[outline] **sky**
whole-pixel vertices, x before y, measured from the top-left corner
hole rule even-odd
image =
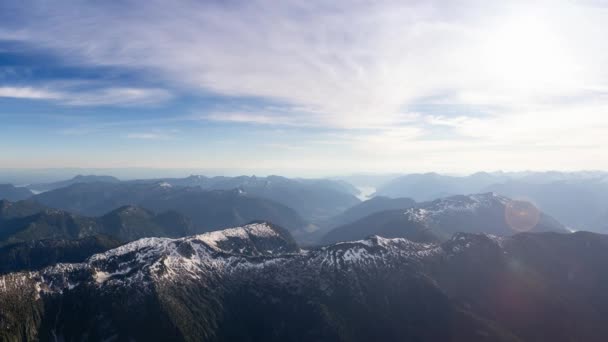
[[[591,0],[511,1],[293,1],[239,0],[213,1],[76,1],[0,1],[0,168],[170,168],[238,170],[248,173],[269,169],[281,174],[377,172],[470,172],[482,170],[608,170],[608,1]]]

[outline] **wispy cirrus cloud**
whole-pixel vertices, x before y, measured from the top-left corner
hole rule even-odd
[[[595,8],[568,1],[555,1],[549,9],[543,1],[517,3],[490,4],[478,1],[464,1],[457,6],[433,1],[336,2],[330,6],[320,1],[302,3],[291,1],[278,3],[259,0],[244,3],[226,4],[185,0],[169,4],[153,0],[143,9],[128,1],[119,8],[112,5],[68,2],[70,7],[77,7],[80,11],[64,11],[67,2],[60,2],[55,6],[34,5],[27,11],[46,14],[43,21],[33,14],[25,18],[27,25],[14,30],[21,39],[58,51],[69,51],[67,58],[77,63],[97,65],[116,65],[154,70],[171,82],[231,96],[255,96],[279,99],[319,111],[327,124],[343,127],[390,122],[410,103],[441,90],[462,94],[464,103],[474,98],[493,100],[499,95],[512,101],[521,100],[523,95],[533,102],[535,96],[562,96],[591,81],[606,84],[606,73],[596,68],[608,59],[608,53],[593,43],[601,35],[605,14]],[[576,20],[579,25],[566,31],[561,24],[564,20]],[[535,15],[543,12],[543,21]]]
[[[31,99],[54,100],[61,99],[64,95],[60,93],[52,91],[46,89],[29,87],[8,87],[4,86],[0,88],[0,97],[12,98],[23,99]]]
[[[171,138],[171,136],[167,134],[154,132],[154,133],[147,132],[145,133],[140,132],[138,133],[128,133],[125,137],[129,139],[150,140],[166,140]]]
[[[44,99],[70,105],[157,103],[177,92],[204,96],[211,94],[233,98],[256,98],[262,105],[244,110],[211,110],[187,119],[242,125],[326,128],[344,131],[329,140],[349,146],[353,156],[376,160],[371,151],[393,161],[406,154],[437,163],[440,155],[448,166],[475,157],[502,168],[520,163],[516,157],[519,152],[528,163],[560,165],[556,151],[546,152],[551,146],[569,144],[581,166],[598,165],[597,149],[608,145],[608,136],[601,133],[608,125],[608,50],[602,42],[608,27],[608,11],[596,1],[523,1],[495,2],[468,0],[455,2],[435,1],[290,1],[255,0],[244,2],[222,2],[181,0],[170,3],[152,0],[143,9],[136,0],[115,4],[57,0],[52,6],[36,2],[10,12],[20,17],[12,26],[0,30],[0,39],[10,39],[51,52],[67,63],[86,67],[111,66],[150,75],[171,90],[115,88],[65,94],[61,89],[9,88],[0,91],[24,98]],[[267,109],[265,101],[285,106]]]
[[[56,89],[53,87],[30,87],[8,86],[0,86],[0,97],[21,99],[44,100],[54,101],[65,105],[76,106],[92,106],[115,105],[123,106],[138,105],[152,105],[168,101],[173,97],[171,93],[164,89],[150,88],[114,87],[100,88],[85,90],[72,89],[63,87]]]

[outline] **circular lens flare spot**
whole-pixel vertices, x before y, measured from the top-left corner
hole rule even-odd
[[[506,223],[514,230],[520,232],[526,232],[532,230],[538,223],[540,219],[540,210],[533,204],[527,201],[519,200],[513,200],[506,205],[505,212]]]

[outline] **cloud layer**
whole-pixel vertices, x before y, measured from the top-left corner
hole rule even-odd
[[[68,63],[84,66],[110,66],[134,70],[165,83],[173,92],[259,99],[279,106],[270,109],[268,104],[247,110],[216,110],[195,115],[207,121],[268,126],[329,128],[341,131],[328,138],[348,146],[353,160],[366,157],[383,165],[396,165],[379,161],[409,155],[424,155],[427,165],[452,165],[459,159],[489,160],[485,168],[543,164],[559,167],[559,151],[578,151],[574,159],[582,167],[608,168],[608,161],[597,161],[597,152],[608,145],[608,45],[603,44],[608,26],[608,9],[593,1],[512,1],[503,3],[484,1],[292,1],[151,1],[145,7],[129,1],[114,6],[105,2],[34,2],[11,11],[20,19],[0,31],[0,39],[11,39],[52,51]],[[0,87],[0,96],[51,100],[73,105],[156,103],[172,97],[167,90],[116,87],[73,95],[53,89],[8,86]],[[328,136],[318,136],[316,141],[327,141]]]

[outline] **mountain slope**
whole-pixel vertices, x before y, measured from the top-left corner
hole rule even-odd
[[[71,214],[65,211],[50,209],[46,209],[30,216],[18,217],[0,222],[0,246],[17,243],[45,239],[76,239],[96,234],[102,232],[103,228],[95,219]]]
[[[605,234],[608,233],[608,209],[605,214],[601,215],[597,218],[590,225],[590,230],[598,232]]]
[[[608,281],[608,236],[588,233],[561,234],[549,233],[526,233],[507,238],[461,233],[441,244],[421,244],[402,239],[386,239],[378,237],[308,250],[298,250],[286,231],[263,223],[179,239],[143,239],[92,257],[85,263],[59,265],[36,272],[11,274],[0,277],[0,339],[11,341],[51,336],[66,340],[116,340],[237,341],[247,340],[282,341],[368,341],[372,340],[459,341],[605,341],[608,337],[604,313],[608,311],[608,302],[603,285]]]
[[[5,246],[0,248],[0,273],[7,273],[22,270],[33,270],[59,263],[68,263],[83,262],[89,257],[94,254],[100,253],[119,246],[121,242],[115,239],[101,235],[94,235],[83,238],[74,240],[61,239],[63,240],[37,240],[17,243]]]
[[[454,196],[418,204],[413,208],[402,210],[393,210],[374,214],[355,222],[333,229],[321,240],[326,243],[364,238],[370,235],[379,235],[389,237],[404,237],[417,241],[433,241],[429,234],[440,240],[445,240],[457,232],[486,233],[505,236],[524,231],[533,231],[538,232],[545,231],[568,232],[562,225],[550,217],[544,214],[526,202],[515,201],[492,193],[464,196]]]
[[[319,241],[323,244],[329,244],[344,241],[360,240],[373,235],[377,235],[387,238],[404,238],[416,242],[434,242],[439,241],[439,237],[428,227],[421,222],[412,220],[405,214],[402,208],[397,210],[390,210],[374,213],[354,222],[337,227],[326,233]]]
[[[191,221],[180,214],[173,211],[164,212],[157,215],[150,211],[137,206],[124,206],[102,216],[98,220],[103,228],[103,233],[117,238],[121,241],[131,241],[145,237],[181,237],[191,235],[195,233]]]
[[[0,223],[4,221],[20,217],[24,217],[33,215],[47,209],[47,208],[43,206],[36,202],[29,200],[14,202],[6,200],[0,200]]]
[[[119,244],[145,237],[180,237],[195,234],[190,221],[183,216],[173,211],[156,214],[141,208],[130,206],[123,207],[98,218],[93,218],[76,215],[60,210],[42,208],[34,202],[23,201],[14,203],[6,201],[0,203],[0,264],[0,271],[4,272],[45,266],[58,262],[73,262],[82,261],[90,255],[115,247]]]
[[[10,184],[0,184],[0,200],[18,201],[26,199],[34,195],[29,189],[22,187],[16,187]]]
[[[406,209],[415,206],[416,202],[409,198],[392,198],[380,196],[376,196],[366,201],[360,203],[348,209],[342,213],[330,219],[327,226],[334,227],[354,222],[369,215],[383,211],[395,209]]]
[[[121,207],[100,217],[86,217],[55,209],[50,209],[43,207],[35,202],[27,201],[14,202],[0,201],[0,246],[17,243],[51,239],[70,240],[101,234],[111,236],[123,242],[128,242],[144,237],[180,237],[194,234],[195,232],[190,220],[175,211],[168,211],[157,214],[142,208],[131,206]]]

